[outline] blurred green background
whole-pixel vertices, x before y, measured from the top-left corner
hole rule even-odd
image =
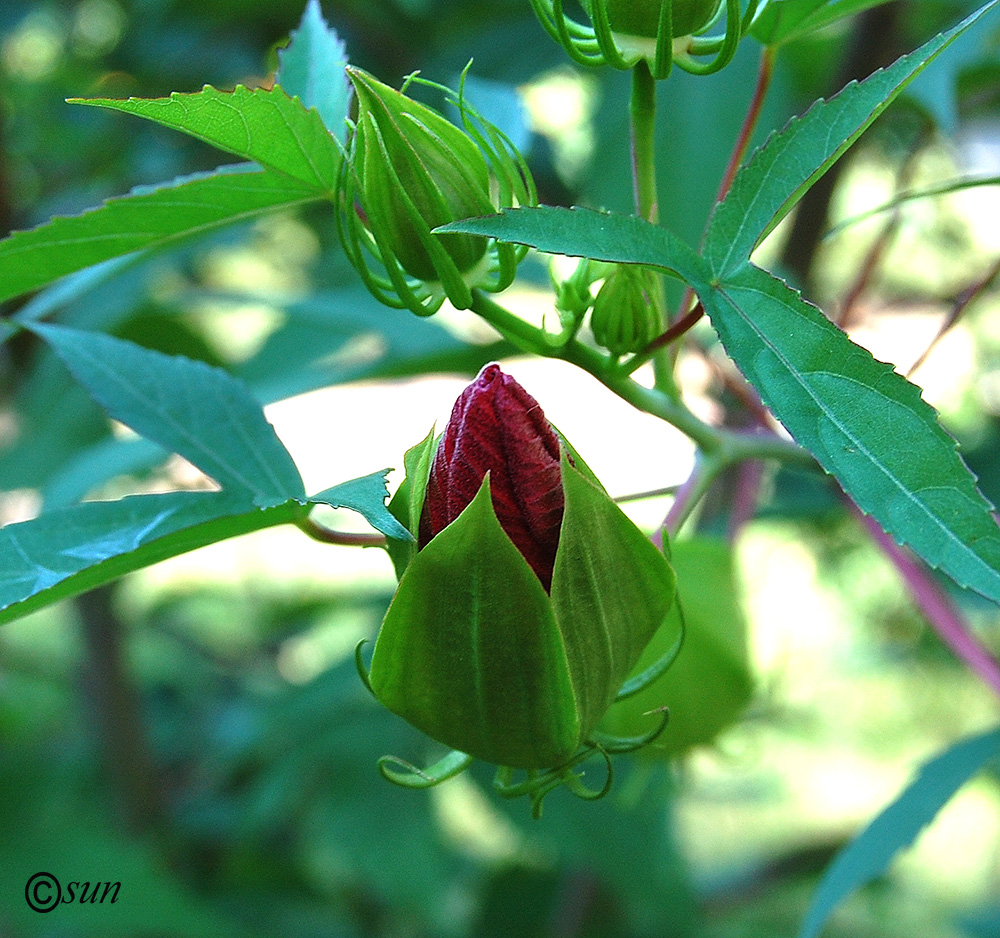
[[[0,629],[0,938],[194,938],[202,935],[750,938],[795,935],[819,874],[839,848],[903,788],[916,766],[959,737],[997,723],[997,699],[943,647],[909,602],[903,585],[822,477],[768,474],[762,510],[735,536],[727,499],[734,480],[720,482],[676,558],[692,639],[661,692],[675,720],[658,752],[617,762],[614,794],[595,805],[555,792],[541,820],[491,794],[488,766],[425,794],[396,789],[378,777],[375,759],[388,752],[423,764],[435,748],[373,702],[357,678],[350,653],[358,638],[374,635],[395,583],[383,552],[320,546],[289,530],[266,531],[181,558]],[[313,490],[401,461],[482,363],[510,351],[469,317],[445,312],[429,322],[379,307],[362,292],[339,251],[329,212],[276,217],[100,274],[52,304],[58,319],[225,366],[250,382]],[[148,123],[64,103],[67,96],[144,96],[268,82],[301,6],[272,0],[5,2],[0,7],[0,232],[23,228],[140,186],[218,165],[217,152]],[[1000,255],[1000,188],[984,187],[911,203],[823,238],[829,228],[906,190],[968,175],[1000,175],[1000,25],[995,14],[936,65],[762,247],[761,254],[881,357],[909,369],[965,291],[987,278]],[[351,60],[396,85],[413,69],[449,82],[472,57],[476,103],[524,148],[545,202],[629,209],[626,75],[570,68],[522,0],[324,0],[323,14],[346,42]],[[0,346],[0,523],[29,517],[42,505],[204,483],[196,471],[122,434],[31,339]],[[1000,791],[989,775],[965,788],[886,877],[850,899],[827,929],[831,938],[989,938],[1000,933]],[[684,479],[692,452],[684,439],[634,412],[564,364],[515,360],[508,364],[617,496],[664,487]],[[731,68],[706,80],[675,74],[661,90],[661,206],[666,224],[696,242],[752,89],[759,50],[748,40]],[[891,2],[783,49],[759,137],[810,103],[905,52],[976,6],[972,2]],[[915,373],[995,503],[1000,499],[1000,298],[988,285]],[[740,409],[707,331],[678,364],[693,403],[715,419],[740,420]],[[24,883],[40,869],[67,880],[121,881],[117,903],[33,913],[24,902]],[[534,312],[550,307],[545,266],[528,262],[510,304]],[[1000,614],[990,605],[951,591],[984,643],[1000,653]],[[652,529],[670,502],[658,495],[627,503],[636,520]]]

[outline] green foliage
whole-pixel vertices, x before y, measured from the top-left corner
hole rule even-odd
[[[509,766],[526,766],[543,796],[559,781],[588,797],[602,793],[604,763],[575,760],[581,742],[615,754],[615,736],[641,737],[666,705],[672,721],[649,754],[669,757],[746,736],[745,709],[771,733],[779,723],[756,696],[731,547],[705,537],[724,526],[737,546],[753,508],[796,523],[800,549],[826,536],[848,499],[956,584],[1000,602],[1000,535],[990,505],[918,387],[875,358],[807,299],[850,287],[784,283],[778,223],[814,213],[815,185],[856,142],[876,153],[868,128],[893,123],[904,90],[947,130],[964,113],[957,95],[994,40],[997,2],[987,3],[890,66],[838,91],[823,83],[847,59],[862,16],[882,0],[776,0],[762,5],[729,3],[713,34],[643,50],[617,48],[605,23],[559,25],[562,3],[535,0],[541,27],[520,2],[347,2],[326,6],[347,44],[310,0],[298,25],[280,4],[12,4],[0,16],[0,102],[4,115],[0,221],[14,233],[0,242],[2,487],[39,493],[40,513],[0,528],[0,728],[8,755],[0,772],[0,839],[15,899],[30,873],[53,864],[123,882],[130,904],[43,917],[52,934],[493,934],[512,927],[529,934],[794,934],[809,883],[779,871],[754,872],[743,897],[712,872],[696,884],[670,833],[674,799],[686,797],[687,777],[654,760],[615,758],[616,790],[597,806],[554,794],[540,823],[489,795],[482,766],[432,796],[382,784],[373,766],[389,750],[382,773],[416,787],[470,765],[463,753],[444,755],[368,695],[345,657],[348,646],[380,629],[370,679],[381,700],[438,739]],[[386,469],[308,495],[297,467],[260,406],[334,384],[476,370],[490,360],[525,353],[562,359],[693,440],[698,462],[671,502],[664,540],[686,526],[669,562],[580,471],[567,474],[568,507],[552,595],[547,597],[481,497],[420,553],[411,537],[434,434],[405,456],[407,478],[387,509]],[[512,258],[510,244],[594,261],[574,274],[574,310],[552,332],[521,311],[515,290],[495,301],[463,289],[468,316],[419,320],[363,290],[335,230],[333,202],[361,225],[341,156],[353,146],[350,56],[394,87],[408,70],[450,81],[476,52],[467,91],[484,78],[502,102],[562,60],[638,67],[629,104],[626,75],[596,68],[573,74],[583,114],[597,101],[592,138],[564,163],[516,120],[517,140],[549,206],[526,209],[527,195],[491,203],[520,206],[437,230],[487,241],[488,257]],[[283,524],[336,541],[312,516],[319,505],[351,508],[375,529],[350,540],[385,542],[402,582],[394,599],[353,586],[349,595],[262,582],[155,602],[93,588],[201,546]],[[951,745],[832,862],[801,924],[801,938],[870,932],[832,910],[891,864],[956,791],[998,754],[995,730]],[[986,604],[954,610],[925,569],[884,546],[930,624],[978,674],[991,681]],[[611,334],[593,304],[609,271],[600,262],[639,265],[651,285],[634,334]],[[175,452],[222,489],[137,494]],[[363,438],[342,439],[333,416],[314,432],[330,439],[328,476],[347,479],[341,460],[383,434],[382,414],[370,414]],[[680,343],[704,358],[715,382],[712,420],[689,406]],[[906,49],[954,21],[955,3],[909,4]],[[216,258],[231,252],[278,264],[277,283],[217,278]],[[164,800],[144,813],[115,769],[140,778],[145,745]],[[997,454],[992,416],[975,413],[976,459],[988,497]],[[880,200],[894,212],[974,182],[920,182]],[[40,936],[41,918],[18,902],[0,904],[0,932]],[[856,697],[830,737],[845,747],[871,693],[860,673]],[[676,653],[683,609],[686,640],[675,667],[638,694],[611,702]],[[868,927],[872,935],[933,934],[892,911]],[[90,712],[134,717],[135,738],[83,724]],[[912,647],[885,639],[883,671],[934,644],[922,634]],[[754,155],[733,148],[761,53],[760,92],[744,124]],[[955,291],[954,318],[991,287],[989,277]],[[477,147],[509,148],[488,130],[460,146],[466,166]],[[291,33],[271,61],[275,82],[261,81],[260,49]],[[970,933],[993,933],[996,909],[966,917]],[[518,281],[536,288],[546,277],[530,254]],[[134,836],[114,824],[124,805],[144,820]],[[631,192],[659,180],[658,215]],[[685,334],[701,309],[677,304],[690,287],[710,321]],[[90,689],[137,692],[105,709]],[[265,311],[263,326],[230,325],[247,307]],[[493,790],[510,796],[526,789],[501,773]],[[458,129],[438,126],[446,165]],[[407,91],[430,101],[441,89],[418,80]],[[112,623],[118,637],[98,647],[98,622]],[[113,595],[139,615],[124,629]],[[473,315],[499,333],[487,339],[468,326]],[[213,169],[219,149],[245,162]],[[968,608],[986,624],[976,632],[961,621]],[[476,685],[472,709],[454,703]],[[112,420],[141,436],[119,439]],[[488,282],[507,285],[511,263]],[[931,733],[953,738],[954,719]],[[772,415],[796,441],[771,431]],[[650,323],[672,324],[657,340]]]

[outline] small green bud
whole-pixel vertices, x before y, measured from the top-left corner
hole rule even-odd
[[[594,2],[604,2],[612,30],[620,34],[655,39],[657,35],[663,3],[668,0],[583,0],[583,5],[588,14],[592,15]],[[672,36],[679,37],[696,33],[710,23],[717,14],[722,0],[672,0]]]
[[[620,265],[605,281],[595,298],[591,321],[591,328],[595,341],[616,356],[639,351],[647,346],[657,336],[660,322],[653,298],[653,274],[647,269],[633,265]]]
[[[511,246],[496,247],[487,237],[462,234],[433,234],[433,229],[452,221],[495,213],[499,208],[534,201],[534,190],[526,168],[500,133],[483,121],[485,136],[465,123],[475,138],[430,108],[411,99],[359,69],[349,66],[347,71],[357,96],[357,119],[341,182],[341,231],[347,253],[369,287],[385,302],[424,314],[435,311],[446,296],[458,308],[468,308],[473,288],[496,290],[509,285],[518,256]],[[369,269],[367,255],[373,256],[384,268],[387,279]],[[468,110],[460,98],[456,101],[466,121]],[[499,265],[499,275],[490,271]]]

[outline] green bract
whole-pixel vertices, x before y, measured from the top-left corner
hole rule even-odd
[[[452,221],[494,213],[501,208],[536,201],[530,174],[511,144],[497,129],[473,115],[460,96],[450,98],[462,114],[464,131],[432,109],[385,85],[358,68],[346,69],[357,95],[357,119],[340,175],[338,224],[347,254],[367,285],[383,303],[425,315],[437,310],[446,297],[458,308],[469,308],[473,289],[500,290],[509,285],[525,248],[498,244],[482,236],[458,234],[432,234],[433,229]]]
[[[469,506],[418,553],[414,544],[395,541],[392,550],[401,581],[379,632],[368,677],[372,691],[389,708],[428,735],[466,755],[447,756],[441,768],[445,777],[474,757],[502,766],[497,783],[503,794],[531,793],[537,804],[548,790],[564,782],[583,797],[600,795],[581,788],[571,767],[596,752],[618,752],[644,744],[663,727],[650,717],[647,736],[626,740],[600,736],[593,730],[616,698],[651,637],[666,619],[675,599],[675,577],[662,552],[624,515],[578,456],[564,444],[561,463],[565,505],[550,594],[499,524],[491,501],[488,474]],[[389,508],[415,533],[436,440],[431,435],[406,454],[407,479]],[[631,695],[665,671],[679,649],[679,631],[673,648],[623,692]],[[420,787],[442,779],[432,770],[402,776],[383,767],[384,773],[395,780]],[[529,781],[520,785],[509,785],[511,769],[528,769]]]
[[[590,25],[576,22],[565,15],[563,0],[531,0],[535,12],[547,32],[564,47],[574,61],[589,66],[609,65],[621,69],[630,69],[645,60],[654,78],[666,78],[674,62],[687,71],[698,74],[706,74],[719,70],[731,61],[740,40],[752,23],[760,0],[749,0],[741,15],[740,0],[580,0],[590,19]],[[725,8],[725,33],[717,36],[700,36],[716,19],[723,4]],[[700,56],[713,56],[708,62],[698,61]]]

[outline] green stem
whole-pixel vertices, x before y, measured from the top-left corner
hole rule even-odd
[[[644,219],[655,224],[659,219],[655,157],[656,83],[645,60],[641,60],[633,69],[632,93],[630,110],[631,124],[632,167],[636,212]]]
[[[656,82],[646,61],[642,60],[632,70],[632,94],[630,107],[632,171],[636,213],[645,220],[657,224],[659,217],[655,152]],[[652,355],[655,385],[677,399],[680,395],[673,374],[673,363],[669,352]],[[667,322],[665,297],[662,277],[656,277],[656,292],[651,299],[655,309],[658,333],[662,331]]]
[[[702,421],[689,410],[683,402],[658,388],[648,388],[638,383],[616,366],[610,357],[595,350],[574,339],[562,346],[552,346],[547,343],[541,330],[522,320],[481,292],[473,294],[473,311],[521,349],[545,357],[558,358],[580,367],[602,382],[607,388],[639,410],[668,422],[689,437],[708,458],[717,459],[726,464],[752,458],[777,460],[805,465],[813,465],[812,455],[794,443],[767,432],[748,433],[716,428]]]

